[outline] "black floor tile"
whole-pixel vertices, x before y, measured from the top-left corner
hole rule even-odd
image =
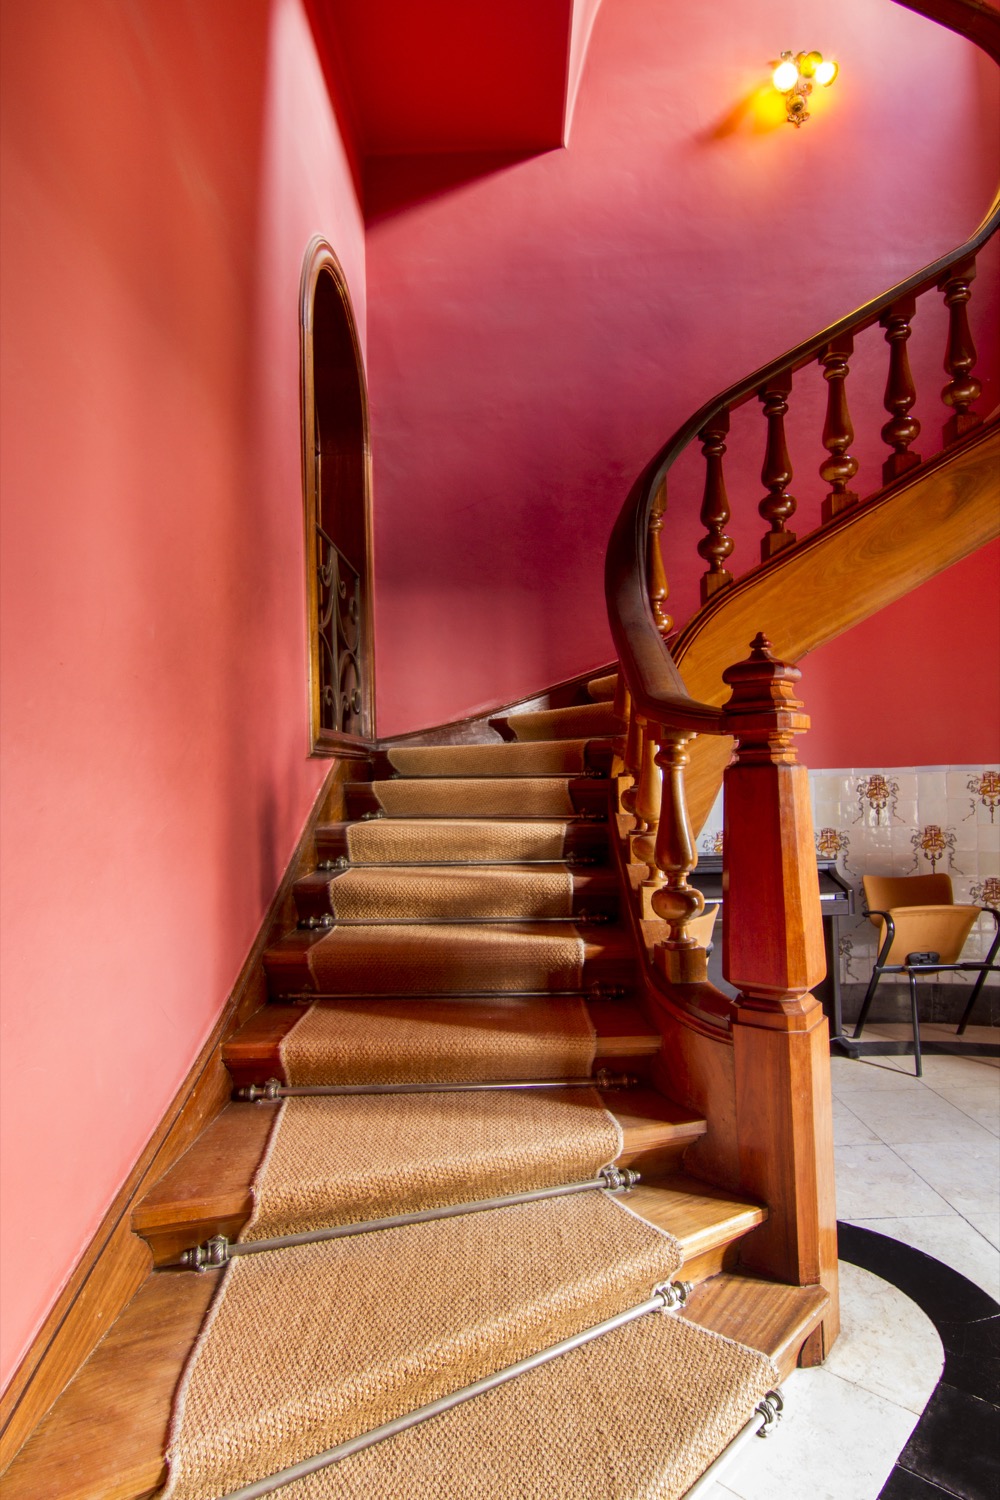
[[[899,1288],[927,1314],[939,1329],[944,1325],[960,1325],[988,1320],[1000,1314],[1000,1306],[984,1291],[952,1268],[912,1247],[872,1231],[841,1222],[838,1226],[840,1254],[843,1258],[870,1271]]]
[[[938,1384],[898,1461],[898,1465],[939,1486],[962,1500],[993,1500],[1000,1492],[1000,1415],[995,1406],[943,1384]]]
[[[953,1500],[953,1493],[897,1465],[893,1470],[879,1494],[878,1500]]]

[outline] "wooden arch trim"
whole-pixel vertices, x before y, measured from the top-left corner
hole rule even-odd
[[[375,736],[375,702],[371,491],[372,477],[369,408],[365,367],[351,297],[343,267],[328,241],[317,235],[309,242],[303,262],[299,300],[304,526],[304,557],[306,573],[306,618],[308,663],[309,744],[312,755],[364,756]],[[358,654],[361,703],[356,732],[347,733],[324,724],[318,619],[320,602],[318,523],[321,519],[321,467],[317,453],[317,397],[320,387],[316,357],[316,298],[323,278],[327,278],[334,289],[353,357],[361,430],[355,459],[360,468],[360,498],[363,514],[356,518],[357,554],[352,560],[361,579]]]

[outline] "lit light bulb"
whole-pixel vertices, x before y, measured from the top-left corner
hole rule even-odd
[[[799,77],[799,72],[795,62],[789,57],[782,60],[774,70],[772,76],[772,80],[775,87],[780,93],[786,93],[795,87]]]
[[[814,73],[815,81],[822,86],[829,86],[836,78],[839,70],[837,62],[830,60],[823,60],[816,66]]]

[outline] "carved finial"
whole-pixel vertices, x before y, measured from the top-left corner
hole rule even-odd
[[[802,678],[798,668],[775,657],[770,650],[771,643],[762,631],[752,640],[749,658],[724,670],[723,679],[733,690],[724,710],[732,732],[739,740],[738,761],[743,764],[758,760],[791,763],[796,761],[791,738],[809,728],[809,718],[801,711],[803,706],[793,686]]]

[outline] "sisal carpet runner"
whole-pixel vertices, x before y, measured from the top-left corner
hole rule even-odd
[[[583,999],[559,996],[546,1000],[510,996],[484,1000],[438,997],[342,1002],[319,1002],[311,1006],[280,1044],[280,1055],[285,1079],[289,1084],[476,1081],[589,1076],[596,1051],[596,1035]]]
[[[477,744],[449,746],[395,747],[386,752],[389,763],[400,774],[411,777],[514,776],[581,775],[587,770],[586,755],[588,741],[582,739],[545,742]]]
[[[583,940],[571,925],[496,924],[480,925],[355,927],[332,931],[309,949],[308,963],[318,994],[415,994],[578,990],[582,982],[585,949]]]
[[[254,1186],[255,1209],[241,1239],[254,1240],[418,1211],[443,1205],[508,1195],[592,1178],[622,1151],[621,1129],[591,1088],[555,1094],[511,1093],[292,1098],[282,1105]]]
[[[280,1491],[281,1500],[470,1500],[678,1500],[743,1425],[759,1400],[776,1383],[777,1373],[765,1356],[670,1315],[653,1315],[613,1332],[515,1380]]]
[[[209,1500],[445,1395],[644,1300],[680,1263],[679,1243],[601,1193],[587,1193],[249,1257],[230,1264],[181,1383],[168,1448],[168,1500]]]
[[[472,870],[428,865],[404,870],[372,868],[348,870],[330,882],[330,907],[336,919],[373,922],[411,918],[471,919],[476,917],[503,918],[570,919],[573,905],[573,881],[566,868],[538,869],[516,866],[497,866]]]
[[[389,780],[370,783],[371,789],[383,810],[390,816],[445,817],[557,818],[573,816],[575,811],[568,780],[564,777],[456,778],[447,779],[417,778],[410,780]]]
[[[612,703],[601,701],[583,705],[529,712],[509,715],[504,721],[519,741],[536,741],[562,737],[617,737],[625,732],[626,724],[614,713]]]
[[[347,831],[348,853],[353,863],[509,863],[519,861],[558,861],[564,856],[566,837],[566,822],[523,823],[506,821],[480,822],[469,819],[452,821],[378,820],[353,824]]]

